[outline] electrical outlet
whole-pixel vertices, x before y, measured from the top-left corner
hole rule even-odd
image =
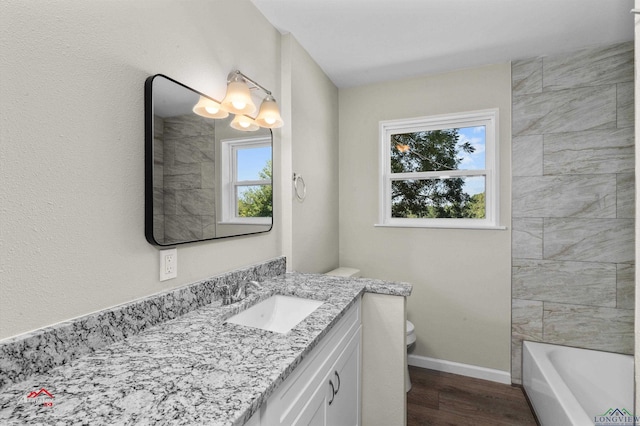
[[[177,249],[160,250],[160,281],[163,281],[177,277]]]
[[[174,272],[175,268],[175,259],[173,255],[171,254],[166,254],[165,257],[165,267],[164,272],[166,275],[170,275]]]

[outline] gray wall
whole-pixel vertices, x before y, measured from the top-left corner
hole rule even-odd
[[[510,364],[511,236],[510,188],[511,136],[511,68],[509,63],[488,66],[340,90],[340,201],[340,265],[360,268],[363,276],[410,282],[414,285],[412,295],[407,300],[407,318],[414,323],[417,341],[412,357],[413,363],[443,360],[498,370],[498,375],[508,381]],[[499,108],[500,223],[507,229],[478,230],[472,229],[402,228],[375,226],[379,219],[379,121],[386,120],[490,109]]]
[[[276,217],[273,231],[260,235],[178,247],[178,278],[159,282],[159,251],[144,239],[144,79],[160,72],[219,100],[225,95],[227,74],[236,67],[273,91],[277,100],[280,96],[280,34],[248,0],[220,1],[198,0],[179,2],[171,0],[148,2],[79,1],[31,2],[8,0],[0,2],[0,52],[0,113],[2,118],[0,152],[0,204],[2,227],[0,264],[2,287],[0,302],[0,339],[181,286],[220,273],[280,256],[282,221]],[[275,131],[274,156],[279,157],[279,131]],[[280,194],[276,190],[275,205],[282,210]],[[252,30],[235,34],[239,24]]]
[[[0,61],[0,113],[2,117],[0,208],[2,227],[2,296],[0,300],[0,339],[178,287],[230,270],[257,263],[285,254],[291,260],[293,241],[291,182],[293,133],[296,147],[296,169],[309,178],[309,196],[304,207],[296,205],[296,226],[307,231],[295,237],[300,270],[322,272],[338,264],[337,90],[301,48],[284,52],[292,64],[283,68],[281,51],[283,38],[249,0],[215,1],[210,0],[131,2],[61,0],[54,2],[30,2],[7,0],[0,2],[0,34],[0,50],[5,60]],[[144,80],[160,72],[219,100],[225,96],[227,73],[237,68],[272,91],[284,113],[289,108],[284,127],[274,131],[274,225],[271,233],[178,246],[178,278],[159,282],[159,250],[144,239]],[[239,24],[252,30],[238,33]]]
[[[564,55],[515,61],[512,65],[513,130],[512,165],[512,381],[521,382],[521,343],[523,339],[624,353],[633,353],[634,289],[634,181],[633,41],[606,47],[587,49]]]
[[[291,34],[283,36],[282,52],[283,98],[283,113],[288,114],[291,127],[283,131],[283,151],[287,149],[290,163],[281,170],[283,179],[288,183],[287,193],[283,191],[283,198],[290,200],[291,211],[283,213],[291,220],[283,231],[283,246],[288,268],[299,272],[324,273],[338,266],[339,225],[338,220],[338,163],[338,89]],[[297,200],[292,192],[292,176],[294,172],[302,176],[307,186],[307,197],[301,202]]]

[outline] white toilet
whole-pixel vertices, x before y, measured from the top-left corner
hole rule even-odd
[[[416,341],[415,328],[413,323],[407,320],[406,323],[406,340],[407,352],[414,345]],[[406,378],[405,389],[407,393],[410,390],[412,385],[411,384],[408,367],[407,363],[406,372]]]
[[[359,269],[347,267],[340,267],[326,273],[325,275],[329,275],[343,277],[347,277],[356,278],[361,276],[360,271]]]
[[[351,277],[355,278],[361,276],[359,269],[347,267],[340,267],[325,273],[328,275],[343,277]],[[416,341],[415,328],[412,322],[406,320],[406,339],[407,351]],[[405,389],[408,392],[411,388],[411,384],[407,363],[405,378],[406,376]]]

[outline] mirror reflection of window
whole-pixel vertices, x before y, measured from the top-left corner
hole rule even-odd
[[[253,138],[229,139],[222,141],[223,179],[227,178],[223,185],[223,222],[242,224],[256,224],[271,223],[273,206],[272,199],[272,150],[270,138],[260,137]]]
[[[269,144],[262,146],[240,147],[236,150],[236,172],[235,181],[236,189],[235,193],[236,199],[236,213],[237,217],[272,217],[272,177],[271,146]]]

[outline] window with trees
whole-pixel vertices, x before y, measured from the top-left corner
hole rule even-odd
[[[272,154],[271,139],[267,137],[222,140],[222,169],[223,187],[222,206],[223,222],[230,223],[255,224],[270,224],[272,216]]]
[[[497,141],[496,133],[498,114],[497,110],[482,111],[400,120],[384,121],[380,123],[381,147],[380,217],[381,225],[421,227],[452,227],[469,228],[496,227],[498,223],[498,196]]]

